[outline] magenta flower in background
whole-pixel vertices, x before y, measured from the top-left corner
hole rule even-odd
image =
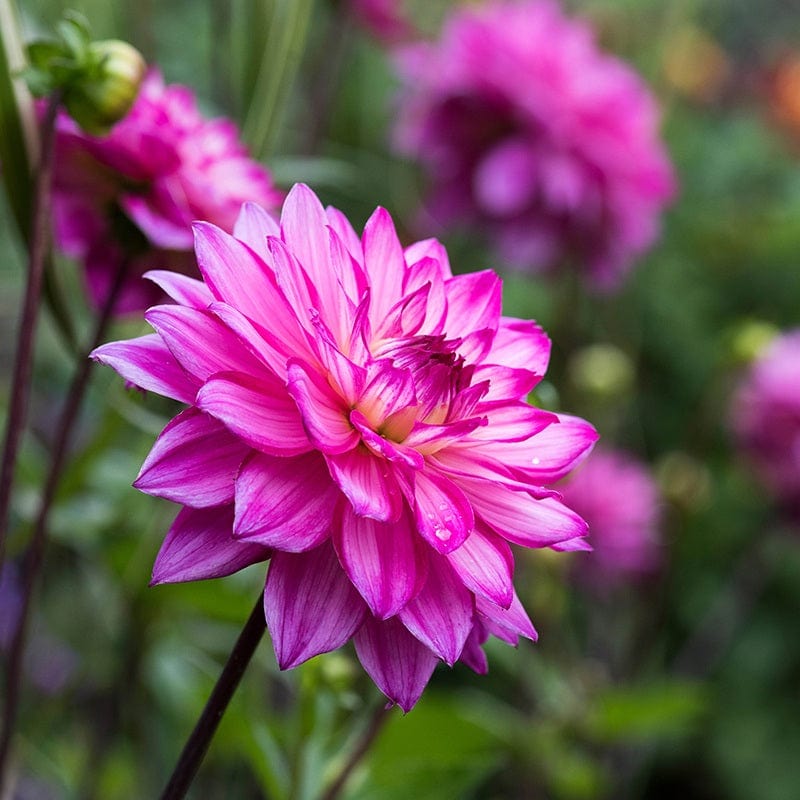
[[[411,38],[415,33],[415,29],[402,10],[402,0],[349,0],[350,9],[352,14],[362,26],[368,30],[374,37],[383,42],[388,43],[396,42]]]
[[[495,2],[454,10],[437,44],[419,43],[399,52],[398,67],[404,83],[395,135],[397,149],[427,166],[432,191],[427,210],[439,225],[462,224],[482,228],[493,240],[500,256],[517,269],[548,271],[573,258],[596,289],[615,289],[634,261],[656,239],[660,212],[675,190],[671,166],[657,133],[658,113],[647,86],[627,64],[598,50],[587,23],[566,19],[556,3],[542,0]]]
[[[146,270],[157,268],[194,271],[192,221],[203,218],[230,232],[242,203],[249,200],[271,208],[279,206],[281,196],[274,187],[268,172],[248,156],[234,124],[226,119],[206,120],[200,115],[190,89],[179,85],[165,86],[159,72],[150,71],[130,112],[106,137],[88,136],[65,113],[59,117],[54,184],[55,238],[60,249],[84,264],[88,294],[95,305],[100,305],[107,294],[121,258],[129,261],[129,276],[116,307],[118,313],[143,309],[163,297],[159,289],[140,277]]]
[[[152,307],[145,316],[157,333],[102,346],[93,355],[132,383],[190,405],[162,431],[134,484],[142,491],[184,504],[155,560],[154,584],[222,576],[271,557],[264,597],[266,617],[280,668],[289,668],[353,639],[359,659],[383,693],[406,710],[415,704],[439,659],[450,665],[460,659],[480,673],[487,669],[481,645],[491,633],[510,643],[537,636],[512,586],[514,560],[509,544],[565,550],[585,549],[586,524],[547,486],[563,477],[590,449],[597,435],[589,423],[529,406],[524,399],[546,371],[551,343],[536,323],[500,316],[501,282],[492,271],[453,277],[444,248],[433,239],[402,249],[387,211],[377,208],[359,237],[339,210],[323,208],[308,187],[298,185],[287,196],[279,224],[260,207],[245,204],[231,236],[207,222],[195,225],[196,254],[203,281],[161,271],[150,276],[177,304]]]
[[[663,557],[660,531],[661,511],[659,490],[646,465],[627,453],[619,451],[597,450],[570,479],[562,490],[565,502],[585,519],[591,529],[593,550],[579,565],[580,575],[596,585],[613,584],[618,581],[650,574],[660,567]]]
[[[784,505],[800,517],[800,329],[794,329],[774,339],[753,363],[738,388],[733,398],[731,413],[732,428],[738,444],[754,465],[763,481]]]

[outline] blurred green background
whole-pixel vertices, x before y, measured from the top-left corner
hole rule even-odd
[[[617,297],[576,296],[568,284],[506,275],[505,312],[541,321],[556,342],[543,400],[549,406],[583,415],[598,426],[606,444],[627,448],[652,465],[664,495],[664,568],[655,579],[597,594],[574,580],[573,562],[583,554],[519,553],[516,585],[541,635],[538,645],[489,645],[490,675],[480,678],[462,666],[438,670],[418,706],[405,718],[396,711],[342,795],[353,800],[684,798],[688,800],[791,800],[800,794],[800,534],[780,514],[733,448],[726,423],[730,393],[743,367],[754,321],[789,329],[800,320],[800,6],[778,0],[595,0],[567,6],[594,21],[602,45],[636,65],[663,104],[663,133],[679,175],[680,195],[664,219],[663,235]],[[98,370],[52,519],[52,537],[36,608],[28,685],[23,700],[16,799],[156,797],[263,582],[263,565],[222,580],[147,589],[152,562],[176,509],[129,487],[153,439],[173,411],[162,398],[130,394],[111,370]],[[377,203],[386,206],[408,233],[425,183],[415,168],[390,155],[388,137],[395,84],[385,49],[349,17],[347,3],[297,0],[20,1],[26,36],[50,31],[66,6],[84,12],[97,35],[127,38],[172,81],[191,85],[207,113],[233,116],[282,187],[302,179],[360,226]],[[191,797],[314,800],[341,766],[380,698],[349,649],[317,658],[290,673],[279,673],[266,640],[226,715]],[[73,357],[46,313],[37,354],[30,430],[24,442],[13,509],[12,557],[24,546],[45,467],[50,428],[71,372]],[[0,344],[5,403],[25,257],[5,205],[0,210]],[[618,348],[632,370],[632,380],[599,389],[579,366],[584,348],[597,342]],[[456,271],[501,267],[474,240],[445,239]],[[73,264],[58,262],[72,315],[86,331],[90,322]],[[451,3],[409,0],[405,7],[422,27],[434,32]],[[118,325],[114,339],[145,330],[136,320]]]

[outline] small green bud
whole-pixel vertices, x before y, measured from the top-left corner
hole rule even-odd
[[[95,135],[104,135],[117,122],[127,114],[136,98],[146,70],[146,65],[140,53],[128,43],[118,40],[105,40],[89,44],[89,69],[82,79],[73,81],[65,92],[64,103],[66,110],[86,132]]]
[[[634,382],[635,372],[630,359],[622,350],[612,344],[598,343],[582,349],[573,356],[568,366],[570,377],[574,386],[581,391],[601,399],[611,399],[619,397],[629,391]]]
[[[739,325],[732,333],[730,349],[732,359],[738,363],[746,364],[756,359],[778,334],[779,330],[773,324],[759,320],[747,320]]]

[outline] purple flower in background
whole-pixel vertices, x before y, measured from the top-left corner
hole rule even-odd
[[[361,25],[380,41],[390,43],[408,39],[414,35],[415,30],[406,17],[402,12],[402,0],[348,0],[351,12]]]
[[[65,113],[59,117],[54,184],[55,235],[59,248],[84,264],[87,288],[94,305],[102,304],[121,259],[129,261],[129,275],[116,308],[119,313],[143,309],[163,296],[156,287],[140,278],[148,269],[165,268],[187,271],[194,270],[191,222],[203,218],[230,232],[242,203],[251,200],[271,208],[279,205],[281,196],[274,187],[267,171],[248,156],[234,124],[226,119],[206,120],[199,113],[191,90],[179,85],[165,86],[159,72],[150,71],[129,114],[104,137],[88,136]]]
[[[800,516],[800,329],[795,329],[775,338],[753,363],[734,395],[731,414],[733,431],[739,445],[751,460],[763,481],[788,508]]]
[[[527,2],[496,2],[456,10],[447,21],[439,44],[418,43],[399,52],[398,65],[404,84],[395,136],[397,149],[425,164],[433,187],[427,210],[440,225],[459,223],[484,229],[492,238],[501,257],[516,268],[538,271],[554,269],[568,258],[576,260],[596,289],[615,289],[634,261],[657,237],[659,212],[674,193],[674,181],[669,159],[657,135],[658,113],[645,82],[625,63],[598,50],[588,23],[566,19],[555,2],[535,0]]]
[[[660,530],[660,497],[656,483],[645,465],[628,454],[618,451],[599,450],[574,474],[562,490],[565,502],[582,516],[589,525],[592,537],[593,552],[580,563],[582,573],[590,582],[601,584],[652,573],[659,568],[662,558]]]
[[[361,663],[383,692],[406,710],[415,704],[439,659],[451,665],[460,659],[480,673],[487,669],[481,645],[490,633],[512,644],[537,636],[514,591],[512,544],[561,550],[585,549],[586,524],[547,486],[565,476],[591,448],[597,434],[586,421],[533,408],[524,400],[546,371],[551,342],[535,323],[501,316],[501,282],[492,271],[453,277],[443,246],[429,239],[402,249],[387,211],[377,208],[359,237],[340,211],[323,208],[309,188],[299,185],[287,197],[279,223],[254,204],[245,205],[231,236],[207,222],[195,225],[196,253],[203,282],[163,271],[150,275],[178,304],[152,307],[145,316],[157,333],[102,346],[93,355],[134,384],[190,405],[160,434],[135,483],[140,490],[184,504],[159,553],[153,572],[154,584],[222,576],[271,557],[264,598],[266,618],[280,666],[287,669],[353,639]]]

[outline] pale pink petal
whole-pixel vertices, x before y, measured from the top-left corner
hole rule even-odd
[[[193,401],[200,383],[184,371],[158,334],[149,334],[132,340],[108,343],[97,348],[91,353],[91,358],[116,370],[125,380],[141,389],[154,392],[190,405]]]
[[[151,585],[180,582],[219,577],[231,574],[247,566],[268,559],[271,553],[270,549],[257,544],[245,543],[235,539],[232,534],[233,514],[232,505],[207,509],[182,508],[168,532],[154,564]]]
[[[372,290],[370,317],[375,329],[401,297],[406,266],[402,249],[391,218],[385,209],[378,207],[365,224],[362,239],[366,270]]]
[[[540,379],[533,372],[526,369],[515,369],[494,365],[483,365],[477,367],[473,375],[473,383],[488,380],[488,390],[485,396],[485,401],[524,401],[527,396],[538,383]]]
[[[492,348],[485,358],[485,362],[517,369],[526,369],[541,377],[546,373],[551,349],[550,339],[539,325],[534,322],[507,317],[502,317],[493,341]]]
[[[288,366],[288,391],[296,403],[302,417],[302,421],[309,438],[313,445],[326,454],[339,454],[347,451],[358,445],[359,435],[349,421],[349,409],[343,398],[334,393],[329,384],[322,378],[307,364],[297,359],[292,359]]]
[[[374,455],[361,444],[349,452],[337,455],[327,455],[326,459],[332,476],[351,504],[355,514],[386,522],[397,520],[402,510],[402,496],[390,465],[382,458]]]
[[[333,230],[344,245],[354,260],[363,267],[363,250],[360,238],[347,218],[341,211],[328,205],[325,210],[329,226]]]
[[[231,372],[218,374],[206,382],[197,394],[196,405],[225,424],[227,428],[252,447],[270,455],[285,456],[299,455],[312,449],[304,430],[297,408],[283,385],[276,378],[269,381]]]
[[[240,340],[217,319],[208,312],[177,305],[164,305],[151,308],[145,314],[145,318],[156,330],[180,365],[191,375],[200,381],[204,381],[217,372],[234,370],[257,375],[267,372],[266,366],[254,357],[249,348],[243,347]]]
[[[207,308],[214,301],[214,297],[203,282],[180,273],[168,270],[152,270],[145,273],[143,277],[155,283],[173,300],[179,304],[202,310]]]
[[[340,561],[352,582],[377,618],[384,619],[394,616],[420,591],[427,575],[428,559],[406,513],[402,514],[397,522],[384,523],[356,515],[346,504],[342,509],[340,523],[333,528],[333,542]]]
[[[266,262],[268,261],[268,253],[266,240],[267,236],[280,236],[280,230],[277,220],[260,205],[250,202],[244,202],[233,228],[233,236],[247,245]]]
[[[445,280],[452,277],[452,273],[448,255],[445,247],[436,238],[428,238],[414,243],[405,249],[404,254],[406,262],[411,266],[425,259],[429,259],[437,264],[440,277]]]
[[[449,553],[461,546],[474,528],[474,517],[471,505],[463,491],[454,483],[446,477],[432,470],[424,470],[416,473],[413,488],[413,496],[409,496],[409,502],[413,502],[416,526],[419,532],[434,549],[441,553]]]
[[[250,448],[228,431],[222,423],[195,409],[187,409],[172,420],[158,438],[146,459],[133,486],[144,492],[195,508],[201,508],[232,503],[234,495],[234,480]]]
[[[508,608],[513,598],[513,587],[514,559],[510,547],[504,539],[487,531],[474,530],[461,546],[447,555],[447,560],[464,585],[475,594],[481,595],[501,607]]]
[[[279,667],[283,669],[290,669],[319,654],[332,651],[346,643],[360,626],[368,609],[345,575],[330,544],[326,543],[313,550],[300,554],[278,552],[273,556],[267,577],[264,595],[265,616]]]
[[[518,637],[522,636],[533,641],[537,641],[538,635],[515,592],[511,604],[507,609],[494,604],[482,597],[476,596],[475,600],[477,613],[481,617],[489,632],[514,646],[518,645]]]
[[[282,240],[274,237],[268,237],[267,243],[270,255],[270,260],[276,276],[277,284],[300,325],[308,332],[313,331],[313,319],[319,316],[323,305],[319,293],[307,273],[304,266]],[[347,298],[337,294],[330,300],[338,307],[347,305]]]
[[[380,427],[391,414],[417,404],[413,378],[409,370],[394,367],[390,359],[380,359],[370,364],[368,370],[368,381],[359,399],[359,407],[374,427]]]
[[[457,330],[462,337],[469,333],[483,329],[496,330],[500,319],[501,301],[501,281],[493,271],[485,271],[456,276],[444,282],[447,301],[447,312],[445,328],[450,333]]]
[[[437,453],[442,449],[460,441],[467,439],[468,435],[478,428],[487,424],[487,419],[479,417],[474,417],[455,422],[436,425],[416,422],[410,433],[404,439],[404,445],[415,449],[426,456]]]
[[[556,414],[522,403],[513,403],[492,405],[480,403],[475,409],[475,413],[485,415],[488,425],[477,429],[470,435],[470,440],[491,442],[496,451],[500,452],[507,443],[528,440],[551,425],[559,423],[559,418]]]
[[[441,267],[438,261],[431,258],[425,257],[410,266],[406,273],[403,290],[403,294],[408,295],[427,285],[427,304],[425,318],[419,328],[419,332],[425,334],[439,334],[443,332],[447,313],[447,303]]]
[[[564,541],[552,546],[552,549],[559,552],[591,552],[593,549],[592,545],[584,538],[581,537]]]
[[[278,458],[261,454],[253,454],[243,465],[235,483],[235,509],[234,534],[238,537],[289,552],[302,552],[315,547],[330,535],[335,506],[340,494],[329,475],[324,461],[320,455],[314,452],[294,458]]]
[[[466,640],[472,628],[474,605],[473,596],[455,574],[449,564],[442,557],[430,558],[428,577],[425,584],[417,596],[399,611],[399,618],[410,632],[451,667],[460,656]]]
[[[384,694],[406,712],[410,711],[420,697],[436,666],[437,660],[431,651],[410,634],[399,620],[395,618],[380,622],[368,617],[354,638],[357,655],[365,670]]]
[[[360,435],[363,443],[375,454],[391,462],[404,465],[412,469],[421,469],[423,465],[423,458],[417,451],[404,445],[392,441],[373,430],[369,422],[359,410],[352,410],[350,414],[350,419],[354,427]]]

